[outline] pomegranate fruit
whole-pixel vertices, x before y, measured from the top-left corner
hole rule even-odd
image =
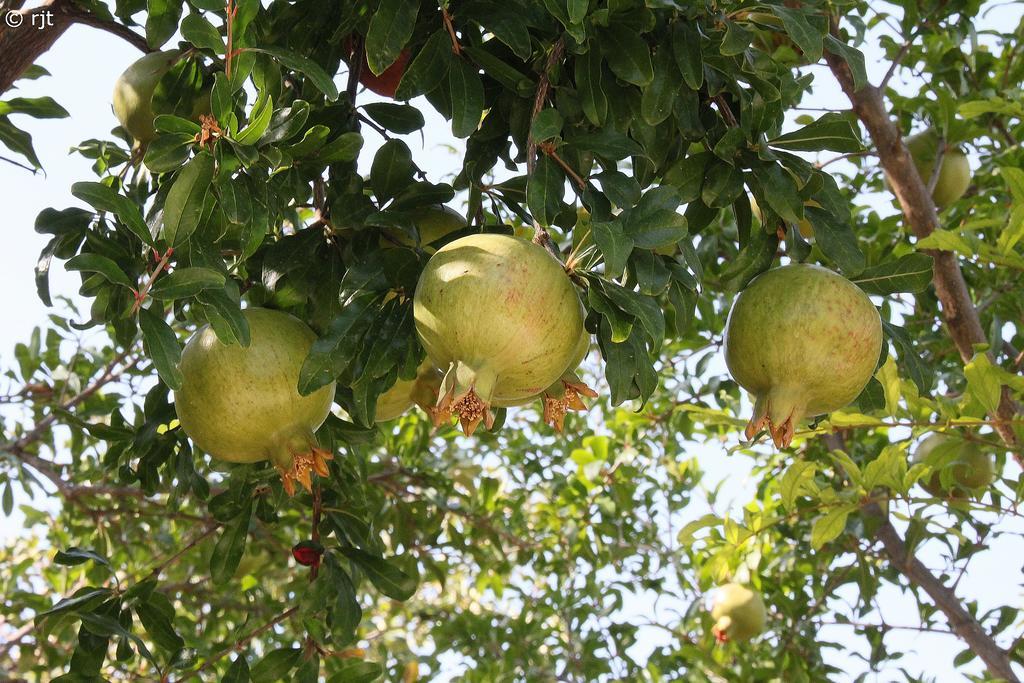
[[[439,240],[452,233],[466,228],[468,224],[462,214],[443,204],[426,207],[416,213],[414,220],[419,236],[419,245],[425,247]],[[397,231],[386,230],[381,240],[381,246],[387,248],[397,244],[409,247],[417,246],[417,242],[407,235]]]
[[[177,50],[150,53],[130,65],[115,82],[112,101],[113,111],[120,124],[136,141],[137,145],[145,145],[157,135],[154,125],[155,114],[152,108],[152,97],[160,80],[180,58],[181,52]],[[194,118],[210,112],[210,95],[208,89],[196,99],[192,113]]]
[[[722,643],[730,641],[746,641],[762,633],[766,624],[766,610],[761,595],[738,583],[730,583],[719,587],[716,591],[712,602],[711,615],[715,621],[712,631],[718,641]]]
[[[433,415],[433,407],[436,402],[442,375],[429,361],[425,361],[418,369],[416,377],[412,380],[399,380],[387,391],[377,399],[375,422],[385,422],[395,419],[403,414],[414,405],[418,405],[429,415]]]
[[[198,330],[186,344],[181,356],[182,388],[175,393],[175,406],[182,429],[198,447],[214,458],[236,463],[252,463],[268,460],[279,470],[286,492],[294,493],[296,481],[311,490],[311,472],[327,477],[330,453],[319,448],[314,433],[328,416],[334,398],[334,384],[323,387],[307,396],[300,395],[297,388],[300,369],[317,336],[303,322],[284,312],[250,307],[242,312],[250,328],[251,343],[248,347],[222,344],[208,324]]]
[[[733,379],[755,397],[754,415],[746,426],[745,435],[749,440],[766,425],[777,447],[788,447],[794,435],[796,425],[803,417],[822,414],[843,407],[856,398],[872,376],[881,350],[882,332],[878,312],[866,294],[855,285],[834,272],[815,265],[794,264],[768,271],[755,278],[735,300],[726,325],[725,342],[726,362]]]
[[[966,155],[959,149],[950,145],[944,152],[932,195],[933,203],[940,208],[949,205],[963,196],[971,182],[971,169]],[[905,139],[905,143],[912,157],[915,166],[926,188],[935,170],[940,136],[933,130],[928,130]]]
[[[445,372],[435,410],[435,422],[439,424],[455,414],[468,435],[483,421],[490,428],[494,422],[491,405],[509,405],[538,395],[558,380],[574,358],[582,331],[582,308],[575,289],[560,264],[540,246],[513,236],[479,233],[455,240],[434,253],[420,277],[414,297],[414,315],[417,333],[432,363]]]
[[[965,499],[974,491],[991,485],[995,478],[995,465],[993,456],[983,451],[977,443],[960,439],[939,433],[933,433],[923,440],[916,448],[913,459],[914,463],[938,464],[936,460],[947,462],[946,456],[953,455],[953,460],[944,466],[935,469],[932,474],[919,482],[924,489],[936,497],[947,497],[957,499]],[[948,486],[943,486],[941,469],[952,468]]]

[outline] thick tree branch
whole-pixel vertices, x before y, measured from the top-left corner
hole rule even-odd
[[[953,590],[947,587],[910,553],[904,541],[890,522],[884,521],[876,533],[893,565],[913,583],[925,591],[943,613],[954,633],[970,646],[971,650],[980,657],[992,675],[1011,683],[1018,683],[1019,679],[1013,670],[1007,653],[999,647],[976,619],[965,609]],[[879,508],[877,516],[882,516]]]
[[[17,79],[44,53],[53,46],[69,27],[76,23],[98,28],[118,36],[144,52],[151,51],[145,38],[121,24],[103,19],[74,5],[70,0],[46,0],[38,7],[22,10],[11,10],[12,14],[20,19],[20,24],[13,27],[5,12],[5,21],[0,21],[0,93],[6,92]]]
[[[837,54],[825,52],[826,61],[853,106],[853,110],[867,130],[872,140],[889,183],[901,207],[907,223],[917,238],[924,239],[938,227],[938,216],[925,183],[917,172],[910,154],[904,144],[899,130],[888,114],[881,90],[869,84],[859,90],[855,89],[853,76],[848,64]],[[975,354],[974,345],[988,343],[956,256],[953,252],[929,250],[933,260],[933,282],[947,328],[963,360],[968,362]],[[993,417],[995,429],[1020,463],[1024,463],[1018,447],[1019,439],[1010,422],[1018,410],[1004,385],[1000,403]],[[833,35],[841,40],[837,28],[833,24]]]

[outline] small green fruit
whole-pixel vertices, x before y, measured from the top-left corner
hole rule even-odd
[[[943,155],[939,173],[931,196],[937,208],[942,208],[956,201],[963,196],[971,182],[971,169],[966,155],[957,147],[947,147]],[[929,130],[905,139],[905,143],[912,157],[916,168],[923,182],[927,186],[935,169],[939,140],[935,131]]]
[[[945,434],[933,433],[921,442],[915,451],[913,459],[915,463],[927,463],[931,460],[945,460],[944,456],[955,453],[955,459],[946,466],[952,467],[950,485],[944,488],[942,481],[942,472],[937,470],[929,477],[919,482],[923,488],[934,496],[961,499],[967,498],[971,492],[991,485],[995,478],[995,465],[993,456],[983,451],[975,442],[956,439]]]
[[[122,126],[136,141],[138,145],[144,145],[152,140],[156,135],[154,124],[155,113],[152,108],[152,100],[155,89],[163,76],[171,69],[181,56],[181,51],[174,50],[150,53],[141,58],[126,69],[117,80],[114,87],[112,103],[114,114]],[[210,109],[210,91],[206,90],[197,97],[193,106],[192,119],[198,119],[199,115],[209,113]]]
[[[750,640],[763,632],[766,625],[766,610],[761,595],[738,583],[729,583],[718,588],[713,599],[711,615],[715,622],[712,631],[719,642]]]
[[[385,422],[398,418],[414,405],[418,405],[428,413],[432,414],[433,405],[436,401],[442,375],[429,361],[424,361],[418,369],[416,378],[409,380],[399,380],[387,391],[379,397],[376,405],[375,422]]]
[[[440,204],[422,208],[413,219],[419,235],[420,246],[426,247],[454,232],[465,229],[468,225],[463,215],[448,206]],[[381,238],[381,247],[393,247],[396,243],[409,247],[417,246],[415,240],[403,233],[396,231],[388,231],[386,236]]]

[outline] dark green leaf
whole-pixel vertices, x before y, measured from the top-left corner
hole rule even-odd
[[[370,177],[370,184],[379,203],[383,204],[394,196],[411,183],[414,170],[411,151],[405,143],[399,140],[389,140],[382,145],[375,156],[371,166]]]
[[[394,103],[385,103],[381,102],[367,104],[363,108],[367,115],[387,130],[400,134],[407,134],[423,128],[425,122],[421,111],[413,106]]]
[[[214,171],[214,158],[206,153],[200,153],[181,169],[176,177],[165,201],[163,213],[163,237],[172,246],[177,247],[186,242],[198,226],[203,210],[206,197],[209,191]]]
[[[447,33],[443,30],[438,30],[430,36],[420,51],[411,62],[404,73],[396,91],[395,99],[402,100],[408,100],[431,91],[443,82],[453,59],[451,52],[451,44]]]
[[[276,47],[272,48],[245,48],[251,51],[268,54],[287,68],[305,75],[331,102],[338,99],[339,93],[331,77],[320,65],[308,58],[298,55],[291,51],[283,48]]]
[[[349,547],[341,549],[343,553],[360,567],[377,589],[387,596],[400,601],[404,601],[410,598],[415,592],[418,582],[418,578],[408,574],[399,567],[395,559],[388,560],[356,548]]]
[[[557,164],[545,155],[541,155],[538,159],[533,174],[530,178],[527,185],[527,204],[535,220],[545,227],[551,225],[563,204],[565,176]]]
[[[164,612],[147,602],[135,604],[135,611],[147,632],[157,646],[171,652],[177,651],[184,646],[184,641],[176,632],[170,620]]]
[[[270,652],[252,667],[250,677],[253,683],[277,683],[288,678],[287,674],[293,669],[302,654],[302,648],[280,648]]]
[[[804,209],[805,215],[813,226],[815,239],[824,254],[844,271],[849,274],[857,274],[864,268],[865,258],[859,247],[851,225],[849,221],[841,221],[825,210],[809,206]]]
[[[376,662],[354,659],[343,659],[338,663],[335,674],[329,679],[329,683],[371,683],[381,677],[384,672],[383,667]]]
[[[71,191],[74,196],[88,203],[98,210],[115,214],[121,222],[146,244],[153,246],[153,240],[149,230],[136,204],[106,185],[94,182],[79,182],[72,185]]]
[[[475,131],[479,125],[484,107],[484,96],[483,85],[476,68],[463,60],[454,60],[448,72],[449,86],[452,105],[452,133],[457,137],[463,138],[467,137]]]
[[[99,254],[91,253],[82,253],[69,260],[65,266],[66,270],[93,272],[100,274],[111,283],[133,288],[134,284],[127,274],[122,270],[115,261]]]
[[[856,152],[862,150],[862,145],[849,119],[843,114],[836,112],[828,112],[815,121],[797,130],[778,137],[767,143],[774,147],[798,151],[814,151],[829,150],[839,152]]]
[[[218,54],[223,54],[225,50],[224,41],[218,30],[206,19],[198,14],[188,14],[181,23],[180,30],[183,37],[192,44],[201,49],[209,49]]]
[[[215,585],[222,585],[231,580],[244,553],[252,511],[252,502],[250,498],[239,515],[225,526],[213,550],[210,560],[210,567],[211,579]]]
[[[600,47],[613,73],[626,82],[640,86],[647,86],[653,80],[653,70],[650,58],[650,49],[644,39],[636,32],[624,26],[615,26],[605,29],[599,29]]]
[[[373,13],[366,36],[365,47],[367,63],[373,73],[379,75],[394,63],[412,36],[420,4],[418,0],[382,0],[377,11]]]
[[[601,82],[602,70],[602,55],[595,41],[590,41],[587,52],[575,58],[575,77],[583,111],[588,120],[595,126],[602,126],[607,116],[608,102]]]
[[[932,268],[933,260],[931,256],[921,253],[912,253],[893,261],[888,261],[864,270],[852,281],[868,294],[884,296],[899,292],[917,293],[925,290],[931,284],[933,272]]]
[[[696,91],[702,86],[704,78],[703,69],[703,56],[701,50],[701,36],[699,30],[695,24],[687,21],[677,21],[673,29],[672,46],[677,66],[683,77],[683,81],[688,85],[691,90]]]
[[[171,389],[176,391],[181,389],[183,378],[178,366],[181,358],[181,348],[173,331],[161,316],[146,308],[141,308],[139,312],[139,322],[143,337],[143,343],[147,358],[151,360],[160,377]]]

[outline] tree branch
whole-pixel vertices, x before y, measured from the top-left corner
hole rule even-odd
[[[826,51],[825,56],[828,65],[853,105],[853,110],[871,136],[890,185],[915,236],[920,240],[931,234],[939,224],[936,209],[924,182],[918,173],[909,152],[903,143],[899,129],[891,119],[885,106],[881,90],[869,84],[857,91],[850,67],[841,56]],[[947,328],[964,362],[968,362],[975,354],[974,345],[988,342],[955,254],[948,251],[928,250],[933,259],[933,282]],[[1018,410],[1004,385],[998,408],[993,415],[994,427],[1009,448],[1017,451],[1018,436],[1009,422]],[[838,26],[833,19],[832,34],[839,40]],[[1015,456],[1024,466],[1024,458],[1017,452]]]
[[[544,67],[539,79],[532,110],[528,138],[526,155],[527,177],[532,177],[536,162],[538,144],[533,135],[533,124],[545,105],[550,87],[550,72],[561,59],[564,53],[565,45],[563,38],[559,38],[552,46]],[[560,260],[560,255],[546,227],[540,225],[538,221],[534,220],[535,235],[533,241],[542,246],[554,256]]]
[[[0,62],[0,94],[6,92],[19,77],[43,54],[52,47],[68,28],[74,24],[81,24],[104,30],[125,40],[145,53],[151,51],[145,38],[121,24],[103,19],[74,5],[71,0],[45,0],[39,7],[22,10],[10,10],[22,20],[18,26],[12,26],[10,21],[0,22],[0,54],[3,58]]]

